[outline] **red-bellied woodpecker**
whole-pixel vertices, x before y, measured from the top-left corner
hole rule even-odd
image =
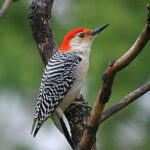
[[[82,28],[75,29],[69,32],[65,37],[63,43],[60,47],[58,52],[55,53],[46,66],[46,67],[43,74],[41,85],[39,90],[39,94],[37,98],[36,107],[36,111],[34,117],[34,121],[32,129],[32,133],[34,130],[34,135],[35,137],[37,133],[44,122],[50,117],[51,117],[58,129],[63,133],[63,130],[60,121],[60,117],[62,117],[63,113],[74,101],[80,94],[80,92],[87,75],[89,66],[89,57],[92,43],[94,39],[97,34],[98,33],[108,26],[108,24],[101,26],[93,30]],[[37,126],[36,123],[37,121]],[[35,127],[36,124],[36,128]]]

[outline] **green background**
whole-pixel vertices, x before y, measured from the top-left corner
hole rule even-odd
[[[92,29],[109,22],[110,26],[97,36],[93,44],[90,57],[90,66],[88,76],[83,90],[83,94],[91,106],[93,105],[102,83],[101,77],[111,59],[115,59],[116,60],[126,52],[133,44],[145,25],[147,13],[146,5],[149,1],[145,0],[118,0],[114,1],[96,0],[61,0],[57,1],[52,10],[52,18],[51,23],[58,46],[60,46],[66,33],[75,28],[82,27]],[[11,127],[11,121],[9,125],[9,120],[16,120],[8,117],[12,110],[11,108],[12,104],[21,105],[24,110],[28,112],[28,116],[30,119],[29,124],[32,124],[32,120],[33,116],[36,98],[40,84],[44,66],[41,60],[34,40],[32,36],[32,32],[29,24],[28,11],[31,1],[18,0],[11,5],[6,14],[0,21],[0,102],[6,102],[6,107],[0,106],[6,111],[0,111],[0,115],[4,114],[1,112],[6,112],[2,118],[8,118],[7,126],[2,126],[6,119],[0,119],[0,134],[0,141],[3,141],[3,149],[8,149],[7,144],[11,145],[11,149],[20,150],[27,150],[34,149],[30,143],[26,142],[22,144],[13,142],[13,132],[7,135],[12,134],[8,139],[6,135],[7,128]],[[122,149],[135,150],[146,150],[150,149],[150,111],[145,112],[144,98],[138,100],[118,113],[102,124],[101,128],[97,134],[99,149],[106,150],[118,150]],[[150,43],[148,43],[138,57],[126,68],[117,74],[114,83],[110,100],[106,107],[107,108],[129,93],[148,81],[150,77],[150,66],[149,62],[150,54]],[[46,129],[49,133],[49,124],[47,122]],[[22,137],[17,136],[17,138],[25,139],[23,134]],[[4,1],[5,0],[0,0],[0,7]],[[17,112],[16,117],[21,112]],[[16,96],[19,100],[16,102]],[[7,140],[11,138],[11,142]]]

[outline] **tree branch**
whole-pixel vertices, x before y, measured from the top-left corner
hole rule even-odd
[[[50,22],[51,12],[54,0],[33,0],[32,4],[30,5],[29,12],[30,25],[31,25],[33,36],[36,42],[41,58],[44,64],[46,65],[54,53],[58,50],[56,42],[54,38],[54,34],[53,34]],[[82,136],[84,130],[83,129],[85,128],[89,118],[90,114],[90,110],[91,110],[89,106],[85,101],[81,94],[80,98],[75,100],[77,102],[82,103],[85,105],[74,105],[69,107],[65,112],[65,114],[70,125],[72,136],[73,144],[75,148],[77,144],[78,144]]]
[[[150,38],[150,30],[149,25],[150,27],[149,21],[150,23],[150,18],[148,14],[148,16],[147,23],[143,31],[134,44],[124,55],[115,62],[116,61],[111,61],[108,67],[104,73],[102,79],[103,77],[103,81],[102,86],[97,98],[93,109],[92,114],[88,122],[88,125],[83,135],[79,145],[78,146],[78,150],[80,146],[80,149],[85,150],[90,150],[92,146],[96,139],[96,133],[100,124],[101,120],[101,116],[103,112],[105,105],[108,101],[111,94],[111,90],[116,73],[124,68],[132,62],[136,57],[143,49],[146,44]],[[150,5],[147,5],[147,6],[150,12]]]
[[[122,109],[128,105],[133,102],[138,98],[145,94],[146,92],[150,91],[150,81],[148,82],[139,88],[132,92],[128,95],[126,96],[118,102],[110,107],[106,110],[104,111],[101,117],[101,121],[100,121],[101,123],[108,119],[110,117],[114,114]]]
[[[58,50],[56,42],[54,38],[54,35],[51,27],[50,20],[49,20],[51,16],[51,11],[53,3],[54,0],[33,0],[33,1],[29,9],[29,15],[30,23],[32,30],[33,36],[36,42],[41,58],[44,64],[46,65],[54,53]]]
[[[3,4],[1,9],[0,10],[0,19],[4,16],[7,11],[9,7],[12,3],[13,2],[17,0],[5,0],[5,2]]]

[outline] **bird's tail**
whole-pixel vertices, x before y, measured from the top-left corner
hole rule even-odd
[[[39,130],[42,126],[43,124],[47,119],[46,117],[46,119],[42,121],[38,121],[36,128],[35,126],[37,121],[37,117],[36,120],[35,118],[32,126],[31,133],[32,134],[33,133],[34,138],[37,134]]]
[[[56,126],[62,134],[64,134],[65,137],[72,148],[73,150],[73,143],[67,128],[62,118],[62,116],[58,115],[57,112],[53,112],[51,116],[52,119]],[[38,118],[35,118],[32,126],[31,133],[31,134],[33,133],[34,138],[37,134],[39,130],[42,126],[44,122],[48,119],[48,117],[46,118],[45,119],[41,121],[42,120],[38,120]],[[38,122],[36,126],[36,124],[37,120]]]
[[[73,149],[74,149],[72,140],[69,133],[67,128],[62,118],[63,117],[60,117],[60,121],[63,131],[63,133],[68,142],[72,148]]]
[[[54,112],[53,112],[51,116],[52,119],[54,123],[59,130],[65,137],[68,142],[72,148],[73,150],[73,143],[68,130],[65,123],[64,122],[62,118],[62,116],[58,115],[60,113]]]

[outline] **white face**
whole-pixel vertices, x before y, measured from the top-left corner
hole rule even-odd
[[[93,41],[95,37],[96,36],[90,36],[90,35],[83,32],[81,32],[77,33],[77,35],[69,42],[71,43],[69,43],[73,51],[76,51],[77,50],[81,53],[90,53],[91,46]]]

